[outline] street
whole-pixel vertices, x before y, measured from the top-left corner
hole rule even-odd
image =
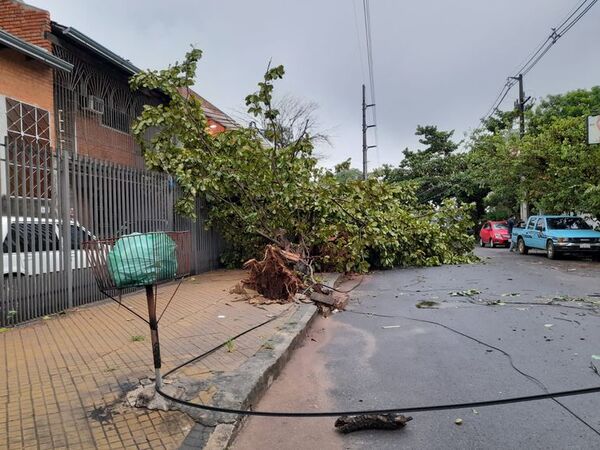
[[[591,364],[600,365],[591,355],[600,355],[600,329],[594,301],[600,301],[599,264],[575,259],[550,261],[540,253],[523,256],[500,249],[476,249],[481,262],[477,264],[383,271],[367,275],[350,295],[347,311],[317,320],[302,347],[297,351],[256,409],[318,411],[400,407],[486,400],[589,387],[600,385],[600,376],[592,370]],[[375,449],[416,448],[436,449],[543,448],[599,448],[600,435],[589,427],[600,431],[600,395],[581,396],[533,402],[471,409],[412,414],[413,420],[403,429],[395,431],[370,430],[341,435],[333,429],[334,418],[249,418],[234,445],[234,449],[314,449],[318,448]],[[360,277],[343,284],[342,289],[351,288],[361,281]],[[412,321],[406,317],[436,322],[454,330],[431,323]],[[553,299],[561,305],[541,305]],[[435,302],[422,304],[425,308],[415,307],[421,301]]]

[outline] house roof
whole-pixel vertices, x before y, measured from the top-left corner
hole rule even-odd
[[[130,75],[133,75],[141,71],[138,68],[129,61],[121,57],[83,33],[72,27],[68,27],[52,21],[52,28],[53,32],[63,37],[68,38],[115,65]]]
[[[0,45],[13,49],[31,58],[41,62],[55,69],[71,72],[73,65],[59,58],[38,46],[29,43],[1,29],[0,30]]]
[[[188,93],[201,101],[204,112],[207,118],[211,119],[219,123],[227,129],[232,129],[239,128],[239,124],[232,118],[210,102],[190,88],[187,88]],[[185,87],[181,91],[184,96],[185,94]]]
[[[72,27],[67,27],[52,21],[52,31],[62,37],[67,38],[73,41],[115,65],[130,75],[136,75],[141,70],[129,61],[121,57],[83,33]],[[229,129],[240,127],[232,118],[194,91],[189,89],[190,93],[201,100],[203,109],[207,117]]]

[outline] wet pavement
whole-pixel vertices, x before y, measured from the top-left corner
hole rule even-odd
[[[600,355],[600,312],[600,264],[589,261],[567,260],[549,261],[542,254],[518,255],[503,249],[478,249],[480,264],[414,269],[401,269],[369,274],[351,294],[348,311],[317,321],[304,347],[299,349],[257,409],[353,409],[386,408],[487,400],[596,386],[600,385],[600,377],[589,365],[600,365],[591,355]],[[251,419],[238,438],[236,448],[313,448],[385,449],[408,448],[441,449],[540,448],[600,448],[600,394],[559,399],[561,404],[551,400],[471,409],[412,414],[415,419],[400,431],[364,431],[342,436],[333,431],[333,419]],[[318,394],[318,400],[310,400],[309,392]],[[418,322],[409,317],[438,323]],[[434,308],[417,308],[430,303]],[[454,424],[459,417],[463,425]],[[345,288],[357,283],[349,281]]]

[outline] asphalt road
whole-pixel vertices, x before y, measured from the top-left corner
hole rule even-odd
[[[544,388],[514,369],[505,354],[435,324],[412,321],[408,317],[438,322],[507,352],[518,369],[535,378],[550,391],[567,390],[600,385],[600,376],[590,368],[590,362],[600,365],[591,355],[600,355],[600,312],[596,311],[594,301],[600,302],[600,263],[572,260],[549,261],[541,254],[522,256],[502,249],[477,249],[482,262],[478,264],[416,269],[401,269],[369,274],[350,295],[348,311],[318,320],[304,346],[298,350],[256,409],[342,410],[425,405],[485,400],[542,393]],[[233,446],[237,449],[367,449],[539,449],[600,449],[600,394],[560,399],[564,407],[552,400],[472,409],[412,414],[414,419],[405,429],[397,431],[363,431],[341,436],[333,430],[334,419],[251,418]],[[436,302],[435,309],[415,307],[421,301]],[[540,305],[554,298],[561,300],[561,306]],[[405,317],[378,317],[372,314]],[[349,281],[345,287],[350,287],[357,282]],[[459,417],[463,425],[454,424]]]

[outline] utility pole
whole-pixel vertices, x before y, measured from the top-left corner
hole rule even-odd
[[[523,79],[523,75],[519,73],[518,77],[510,77],[513,79],[518,80],[519,86],[519,97],[515,104],[515,108],[519,111],[520,131],[520,138],[523,139],[525,132],[525,104],[529,101],[530,97],[525,98]],[[529,214],[528,203],[526,199],[521,202],[520,209],[520,215],[522,220],[526,220]]]
[[[520,134],[521,140],[524,136],[525,132],[525,104],[527,100],[525,98],[523,80],[523,75],[519,74],[517,78],[519,83],[519,98],[517,106],[519,111],[520,121]]]
[[[368,168],[367,159],[368,149],[376,147],[375,145],[367,145],[367,129],[377,126],[375,124],[367,125],[366,118],[366,114],[367,108],[375,106],[375,104],[366,104],[366,88],[364,84],[362,86],[362,142],[363,164],[363,179],[366,180],[368,175]]]

